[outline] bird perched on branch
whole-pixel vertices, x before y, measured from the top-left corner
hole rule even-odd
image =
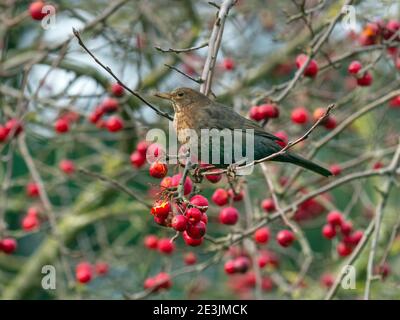
[[[202,129],[214,129],[227,131],[232,133],[238,130],[244,132],[249,129],[254,133],[253,152],[254,160],[262,159],[283,149],[277,142],[283,140],[267,132],[260,126],[256,123],[242,116],[229,107],[209,99],[206,95],[189,88],[179,88],[169,93],[157,93],[156,96],[171,101],[175,112],[173,123],[180,143],[184,144],[188,142],[187,130],[193,130],[200,138]],[[271,161],[289,162],[325,176],[331,176],[331,172],[315,163],[289,151],[284,152],[271,159]],[[227,167],[233,163],[240,162],[243,158],[238,158],[231,150],[227,151],[223,142],[217,144],[220,155],[220,160],[215,163],[211,161],[205,162],[218,167]],[[231,155],[231,163],[226,163],[223,157],[228,151]],[[196,143],[199,149],[204,145],[204,141],[200,141]],[[245,139],[244,137],[240,148],[244,151]],[[210,147],[215,149],[215,143]]]

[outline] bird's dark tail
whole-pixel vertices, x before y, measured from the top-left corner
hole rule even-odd
[[[330,171],[322,167],[315,163],[300,156],[296,154],[291,153],[287,153],[282,156],[277,158],[276,160],[279,161],[292,163],[322,175],[326,177],[333,175]]]

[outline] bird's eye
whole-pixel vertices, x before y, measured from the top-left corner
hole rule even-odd
[[[177,95],[180,97],[183,97],[184,95],[184,93],[183,92],[179,92]]]

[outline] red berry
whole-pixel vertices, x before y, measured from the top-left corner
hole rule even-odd
[[[259,109],[259,111],[262,115],[264,120],[265,119],[271,118],[275,118],[279,117],[279,110],[275,104],[264,104],[258,107]]]
[[[65,159],[61,161],[60,160],[59,166],[60,170],[69,175],[74,173],[75,171],[75,167],[74,162],[70,160]]]
[[[29,215],[29,214],[25,216],[24,217],[22,221],[22,229],[25,231],[31,231],[35,229],[39,226],[40,223],[38,217],[34,215]]]
[[[222,175],[220,174],[214,174],[210,175],[205,175],[205,178],[212,183],[217,183],[222,179]]]
[[[384,164],[382,162],[378,161],[374,163],[373,168],[373,169],[377,170],[383,168],[384,166]]]
[[[29,209],[28,207],[27,216],[29,216],[38,217],[39,213],[37,209],[34,207],[30,207]]]
[[[196,263],[197,262],[197,258],[196,256],[193,252],[189,252],[184,255],[184,261],[186,265],[192,265]]]
[[[286,132],[284,131],[279,131],[275,133],[275,136],[281,139],[282,141],[277,140],[276,143],[280,145],[281,147],[285,147],[287,145],[288,141],[288,136]]]
[[[149,249],[157,249],[158,245],[158,240],[157,236],[153,235],[149,235],[145,237],[144,241],[144,245]]]
[[[144,289],[148,289],[155,288],[155,285],[156,283],[154,278],[150,277],[151,278],[146,278],[144,282],[144,286],[143,284]]]
[[[199,239],[203,237],[205,235],[206,231],[206,225],[204,222],[200,221],[195,224],[189,224],[186,231],[188,235],[189,236],[194,239]]]
[[[42,10],[45,5],[46,4],[42,1],[35,1],[30,4],[29,9],[30,16],[35,20],[41,20],[48,14],[46,13],[42,13]]]
[[[331,165],[329,169],[330,169],[331,173],[335,176],[339,175],[342,171],[342,170],[341,166],[337,164],[332,164],[334,165]]]
[[[392,108],[399,108],[400,106],[400,95],[398,96],[397,96],[390,100],[389,105]],[[1,137],[0,140],[1,142]]]
[[[350,239],[350,241],[352,245],[356,246],[361,240],[363,236],[363,231],[359,230],[356,231],[354,231],[350,236],[351,241]]]
[[[98,108],[98,106],[89,116],[88,120],[92,123],[95,124],[99,121],[102,116],[103,116],[104,112],[102,108]]]
[[[9,130],[4,127],[0,125],[0,142],[2,142],[6,140],[8,138]]]
[[[324,122],[323,124],[326,129],[329,130],[333,130],[337,125],[337,121],[335,117],[333,116],[328,116]]]
[[[317,74],[319,70],[319,68],[317,62],[313,59],[311,59],[311,60],[305,69],[303,74],[307,77],[315,77]],[[308,56],[304,54],[301,54],[297,56],[296,61],[296,65],[299,70],[308,59]]]
[[[279,231],[276,237],[277,242],[282,246],[285,247],[287,247],[291,245],[295,239],[295,237],[292,231],[288,230],[283,230]]]
[[[235,64],[233,59],[229,58],[225,58],[223,61],[223,68],[226,70],[230,71],[234,69],[235,68]]]
[[[303,107],[298,107],[294,109],[291,114],[291,119],[293,123],[298,124],[304,124],[308,122],[309,120],[309,114],[307,109]]]
[[[162,238],[158,240],[158,251],[161,253],[170,255],[175,249],[175,244],[168,238]]]
[[[154,220],[156,224],[157,223],[159,225],[164,226],[168,226],[167,221],[166,222],[167,217],[159,216],[154,216]]]
[[[113,98],[107,98],[102,102],[101,107],[102,111],[106,113],[110,113],[114,112],[118,110],[119,104],[118,100],[117,100]]]
[[[192,190],[193,185],[191,179],[188,177],[186,177],[186,179],[183,188],[184,186],[184,195],[185,195],[189,194]],[[181,175],[180,173],[173,176],[172,177],[171,182],[171,186],[176,187],[178,187],[182,178],[182,173]]]
[[[268,263],[268,258],[265,254],[261,254],[258,258],[258,264],[260,268],[261,268],[265,267]]]
[[[368,72],[365,72],[363,76],[357,79],[357,84],[360,86],[370,86],[372,83],[373,79],[371,74],[367,71]]]
[[[160,217],[165,218],[168,216],[171,211],[171,205],[169,201],[163,200],[157,200],[153,205],[153,206],[151,209],[151,213],[152,215]]]
[[[203,214],[199,209],[195,208],[189,208],[186,213],[186,216],[189,222],[193,224],[194,224],[200,221],[202,217]]]
[[[229,195],[227,191],[225,189],[219,188],[215,190],[211,198],[214,203],[219,206],[223,206],[227,204],[229,199]]]
[[[333,226],[339,226],[343,223],[344,219],[341,213],[337,211],[331,211],[327,216],[327,220],[328,224],[329,224]]]
[[[29,197],[35,197],[39,196],[39,189],[38,185],[34,182],[31,182],[27,184],[26,188],[26,192]]]
[[[115,132],[120,131],[123,127],[123,122],[121,118],[117,116],[112,116],[107,120],[106,124],[107,130],[111,132]]]
[[[344,236],[348,236],[352,231],[353,230],[353,226],[351,222],[349,221],[344,221],[341,225],[341,227],[340,225],[341,232]]]
[[[203,213],[201,220],[202,221],[207,225],[208,223],[208,217],[206,213]]]
[[[322,231],[323,236],[328,239],[333,239],[336,235],[336,231],[335,227],[330,224],[328,224],[323,226]]]
[[[239,218],[239,213],[237,209],[233,207],[226,207],[221,210],[219,214],[219,219],[220,223],[228,225],[232,225],[236,224]]]
[[[375,273],[382,275],[382,278],[383,280],[390,274],[391,270],[391,269],[388,263],[386,262],[384,262],[384,263],[376,268]]]
[[[146,154],[149,144],[147,141],[141,141],[137,144],[136,149],[139,153],[140,153],[144,155],[146,155]]]
[[[1,240],[0,241],[0,251],[2,251],[7,254],[11,254],[16,251],[17,247],[17,243],[15,239],[13,238],[5,238]]]
[[[79,263],[76,267],[75,273],[76,279],[79,283],[85,284],[91,281],[92,277],[92,267],[89,263],[85,262]]]
[[[183,215],[177,215],[172,219],[171,224],[172,228],[177,231],[181,231],[181,232],[186,230],[187,228],[187,218]]]
[[[325,113],[325,109],[323,108],[318,108],[314,110],[313,115],[313,119],[314,121],[318,121]]]
[[[131,163],[134,167],[139,168],[143,166],[145,164],[146,160],[145,156],[137,151],[135,151],[131,154],[130,159]]]
[[[167,273],[163,272],[161,272],[154,277],[154,278],[157,289],[168,289],[172,286],[172,282],[170,277]]]
[[[273,212],[277,209],[276,208],[275,204],[272,198],[268,198],[263,200],[261,205],[264,211],[268,213],[269,212]]]
[[[349,64],[348,68],[348,72],[351,74],[357,74],[362,68],[362,64],[358,61],[353,61]]]
[[[150,166],[149,171],[150,176],[154,177],[155,178],[163,178],[167,175],[168,171],[168,168],[166,164],[158,161],[155,161],[157,162],[153,162]]]
[[[264,244],[268,242],[270,236],[270,232],[268,228],[267,227],[263,227],[257,230],[256,231],[254,235],[254,239],[257,243],[262,244]]]
[[[240,256],[234,260],[234,267],[236,272],[243,273],[247,272],[250,266],[250,261],[247,257],[243,256]]]
[[[263,291],[267,291],[267,292],[272,290],[274,286],[274,284],[271,278],[267,276],[264,276],[262,279],[261,283],[261,287]]]
[[[249,116],[252,120],[259,121],[264,119],[264,116],[261,110],[258,106],[255,106],[251,107],[249,112]]]
[[[193,246],[193,247],[198,246],[202,244],[204,238],[195,239],[189,236],[186,230],[182,234],[183,239],[186,244],[186,245]]]
[[[228,260],[224,265],[224,269],[225,273],[230,274],[234,274],[236,271],[234,260]]]
[[[15,118],[8,120],[5,124],[5,128],[7,131],[7,135],[12,134],[12,136],[18,136],[23,130],[23,126],[21,122],[17,119],[13,119]]]
[[[111,91],[114,96],[119,97],[123,96],[124,94],[124,88],[121,84],[117,83],[115,83],[111,85]]]
[[[241,191],[237,193],[234,192],[234,190],[230,189],[228,191],[229,198],[230,196],[233,200],[233,201],[237,202],[243,200],[244,195],[243,192],[244,191]]]
[[[172,186],[172,177],[166,176],[168,177],[164,177],[160,183],[160,186],[162,190],[171,188]]]
[[[400,26],[400,22],[392,19],[393,20],[389,20],[384,28],[383,37],[386,41],[387,40],[390,38],[399,30]]]
[[[320,281],[321,285],[327,288],[330,288],[334,283],[334,278],[332,274],[326,273],[321,276]]]
[[[339,256],[344,257],[350,255],[352,252],[352,248],[348,245],[343,242],[339,242],[336,249],[337,249],[337,254],[338,252]]]
[[[190,199],[190,203],[195,206],[198,207],[199,207],[200,211],[204,212],[207,211],[209,204],[207,198],[201,195],[195,195]]]
[[[62,118],[60,118],[56,120],[54,127],[56,132],[60,134],[65,133],[69,131],[69,123],[66,119]]]
[[[97,274],[102,276],[107,274],[109,270],[109,265],[105,262],[97,262],[95,265],[95,270]]]

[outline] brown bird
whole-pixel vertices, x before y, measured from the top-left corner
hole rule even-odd
[[[277,142],[283,140],[267,132],[260,126],[256,123],[242,116],[229,107],[217,102],[213,101],[203,94],[190,88],[179,88],[169,93],[157,93],[156,96],[171,101],[175,112],[173,123],[178,137],[179,142],[183,144],[188,142],[188,137],[184,129],[191,129],[196,131],[198,137],[201,137],[201,129],[213,129],[222,130],[226,129],[232,133],[237,130],[244,132],[249,129],[254,131],[254,160],[258,160],[266,157],[282,149],[282,148]],[[293,153],[287,151],[283,154],[277,156],[271,160],[276,161],[292,163],[325,176],[333,175],[330,171],[313,162]],[[215,162],[209,161],[201,161],[220,167],[227,167],[231,164],[236,163],[246,157],[238,158],[236,154],[233,154],[231,149],[227,151],[222,141],[218,146],[220,155],[220,161]],[[231,154],[232,163],[227,163],[224,157],[227,152]],[[245,138],[243,138],[241,147],[245,150]],[[210,155],[214,146],[210,141]],[[199,150],[204,141],[198,143]]]

